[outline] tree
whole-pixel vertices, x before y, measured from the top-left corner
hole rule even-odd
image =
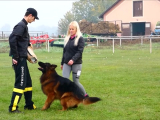
[[[92,23],[98,23],[96,22],[100,21],[99,16],[101,14],[113,4],[116,0],[80,0],[75,2],[74,2],[72,6],[72,10],[66,13],[66,14],[63,19],[60,20],[58,24],[58,29],[60,34],[66,34],[68,25],[71,21],[75,21],[74,20],[78,22],[83,19],[84,19]]]
[[[74,16],[71,11],[67,12],[66,15],[64,15],[64,18],[59,20],[58,25],[58,34],[66,34],[68,29],[68,26],[71,21],[75,20],[74,17]]]
[[[113,2],[114,4],[116,0],[100,0],[94,1],[95,0],[91,1],[94,3],[92,3],[94,7],[92,9],[92,16],[94,16],[93,20],[94,18],[93,22],[94,20],[97,24],[98,21],[100,21],[99,16],[112,5],[113,5]]]
[[[92,0],[81,0],[77,2],[75,2],[74,1],[73,6],[72,10],[76,20],[77,21],[84,19],[86,19],[88,21],[92,21],[93,17],[92,19],[93,15],[92,17],[92,11],[93,5],[91,1]]]

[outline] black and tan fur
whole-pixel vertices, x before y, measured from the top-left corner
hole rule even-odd
[[[62,109],[63,111],[70,107],[78,107],[78,104],[82,103],[82,104],[86,105],[94,103],[100,100],[100,98],[96,97],[84,97],[84,95],[83,93],[78,87],[75,83],[68,79],[63,77],[59,76],[55,70],[55,68],[58,66],[53,64],[40,62],[38,63],[40,67],[41,68],[37,68],[41,71],[42,71],[42,74],[40,78],[41,87],[43,92],[47,97],[47,98],[43,107],[42,110],[48,109],[53,101],[57,99],[61,101],[60,102],[63,108]]]

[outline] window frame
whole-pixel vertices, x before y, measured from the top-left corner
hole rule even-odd
[[[133,17],[142,17],[143,16],[143,0],[135,0],[133,1]],[[139,4],[136,5],[139,5],[140,9],[141,9],[141,11],[140,10],[138,11],[138,10],[136,10],[136,7],[135,4],[136,4],[136,2],[138,3],[139,2]],[[140,6],[141,5],[141,6]]]

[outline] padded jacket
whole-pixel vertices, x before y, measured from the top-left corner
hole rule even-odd
[[[12,32],[10,36],[9,37],[10,51],[9,55],[13,57],[13,59],[17,59],[16,60],[21,57],[27,57],[27,49],[29,45],[29,37],[27,24],[28,24],[25,19],[21,19],[23,20],[21,21],[14,27]]]
[[[61,64],[62,66],[64,62],[65,63],[67,64],[69,61],[70,60],[72,59],[74,62],[73,64],[81,64],[82,62],[82,55],[84,48],[85,43],[83,37],[80,37],[78,43],[77,47],[76,45],[75,47],[74,42],[75,38],[72,38],[71,40],[71,37],[63,49],[63,54]]]

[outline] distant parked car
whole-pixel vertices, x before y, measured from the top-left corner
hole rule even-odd
[[[151,34],[152,35],[160,35],[160,21],[158,21],[154,30]]]

